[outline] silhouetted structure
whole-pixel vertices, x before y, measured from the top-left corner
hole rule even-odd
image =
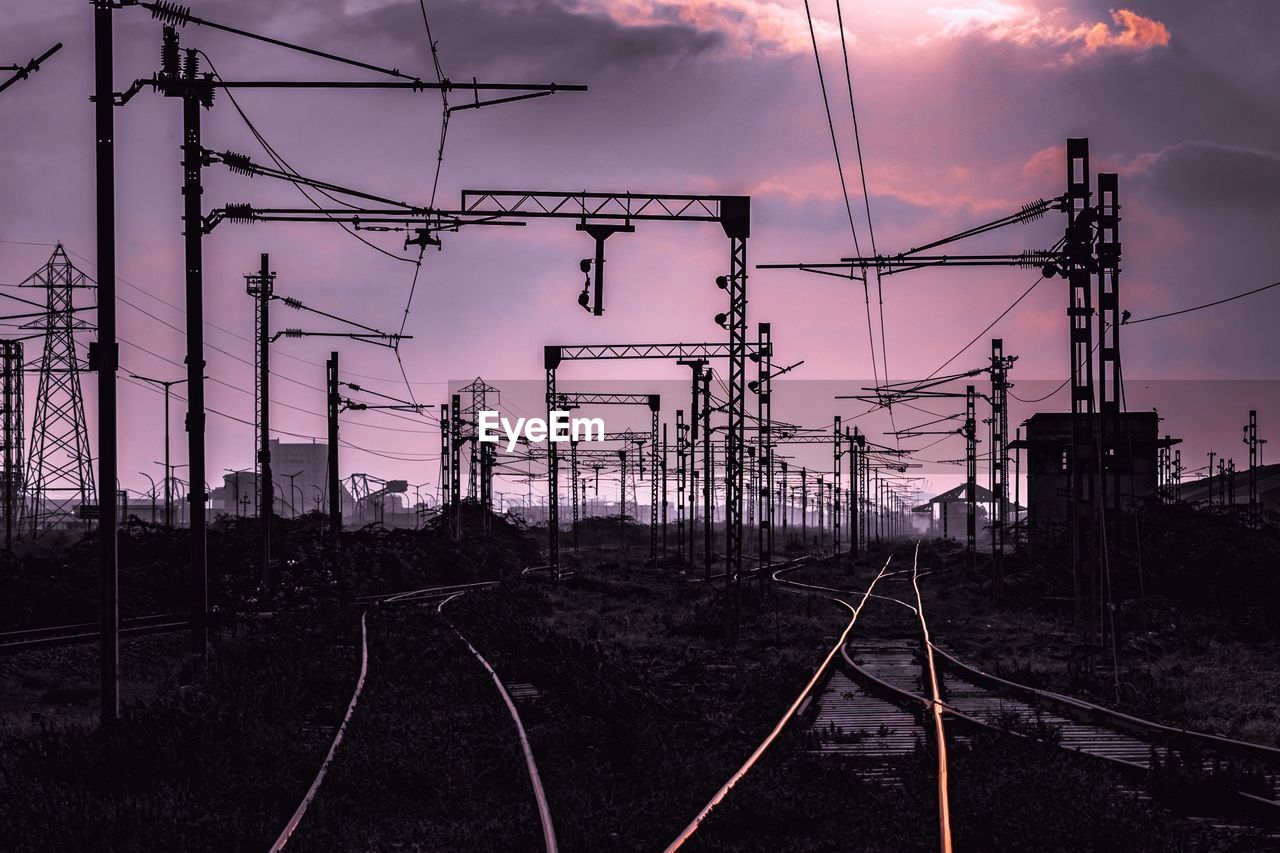
[[[0,473],[0,510],[3,514],[6,547],[11,547],[12,540],[18,532],[22,509],[24,414],[24,347],[21,341],[3,340],[0,344],[0,461],[3,467]]]
[[[1028,525],[1032,542],[1053,543],[1070,525],[1072,413],[1037,413],[1026,421],[1026,438],[1014,445],[1027,451],[1027,493]],[[1180,439],[1162,438],[1158,436],[1159,418],[1157,412],[1126,412],[1108,419],[1108,451],[1102,461],[1102,481],[1091,484],[1095,492],[1102,488],[1110,498],[1107,508],[1130,509],[1137,501],[1157,493],[1159,447],[1178,443]],[[1095,414],[1086,426],[1098,427],[1099,416]]]
[[[77,355],[75,333],[92,327],[75,317],[74,291],[93,287],[84,274],[71,264],[61,244],[57,245],[46,264],[24,282],[23,286],[45,288],[47,315],[21,328],[43,332],[45,339],[30,441],[30,462],[26,475],[23,526],[34,536],[72,522],[78,510],[85,518],[89,514],[78,508],[94,506],[96,497],[93,468],[79,374],[84,368]]]

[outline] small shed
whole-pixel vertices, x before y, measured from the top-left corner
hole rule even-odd
[[[967,535],[967,511],[966,484],[962,484],[938,495],[927,502],[912,509],[912,513],[928,516],[927,534],[953,539],[964,539]],[[987,489],[975,483],[976,524],[979,531],[984,527],[994,508],[994,495]]]

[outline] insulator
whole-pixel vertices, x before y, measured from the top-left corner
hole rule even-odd
[[[1020,221],[1028,222],[1036,220],[1043,217],[1048,209],[1048,202],[1042,198],[1036,201],[1022,206],[1019,216]]]
[[[283,336],[287,338],[299,338],[303,337],[301,328],[288,328],[283,331]]]
[[[1054,264],[1058,261],[1058,257],[1054,252],[1046,250],[1029,250],[1021,253],[1018,260],[1018,266],[1024,268],[1044,267],[1047,265]]]
[[[197,51],[193,49],[184,50],[183,77],[189,80],[194,80],[199,74],[199,55]]]
[[[161,59],[161,74],[170,77],[177,77],[180,72],[180,64],[179,41],[176,30],[170,26],[166,26],[163,31]]]
[[[294,297],[282,297],[283,303],[288,307],[298,310],[302,309],[303,307],[302,303]]]
[[[159,0],[147,6],[150,10],[153,18],[169,25],[176,26],[182,26],[190,21],[190,8],[167,0]]]
[[[231,171],[252,177],[255,174],[252,162],[247,155],[229,151],[225,151],[220,154],[221,160]]]
[[[223,209],[225,218],[230,222],[239,223],[248,223],[254,221],[255,214],[251,205],[247,203],[232,203],[226,205]]]

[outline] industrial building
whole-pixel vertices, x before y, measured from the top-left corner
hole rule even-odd
[[[1024,451],[1027,490],[1028,532],[1032,540],[1047,541],[1060,535],[1070,526],[1072,489],[1070,463],[1073,415],[1069,413],[1037,413],[1025,422],[1025,438],[1010,445],[1014,451]],[[1155,411],[1144,412],[1126,412],[1107,419],[1101,475],[1094,478],[1093,493],[1102,506],[1128,508],[1158,493],[1159,447],[1178,443],[1178,439],[1160,438],[1159,417]],[[1090,425],[1095,434],[1103,421],[1095,414]]]

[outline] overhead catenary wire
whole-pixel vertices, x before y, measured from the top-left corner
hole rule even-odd
[[[840,36],[850,110],[854,134],[855,150],[857,158],[868,231],[873,256],[878,256],[878,251],[871,208],[857,112],[853,93],[851,67],[843,21],[841,0],[836,0],[837,24]],[[878,298],[878,310],[880,329],[880,347],[881,359],[885,381],[889,380],[889,369],[887,363],[887,340],[885,328],[884,307],[882,284],[878,269],[875,273]],[[888,409],[892,420],[892,405]],[[864,289],[868,286],[864,279]]]
[[[1129,326],[1180,315],[1209,308],[1259,293],[1273,288],[1280,287],[1280,281],[1278,281],[1261,287],[1211,302],[1187,308],[1143,318],[1122,320],[1121,325]]]
[[[862,254],[855,224],[841,157],[822,66],[813,19],[808,0],[804,4],[815,60],[823,102],[848,221],[857,254]],[[877,364],[872,321],[869,302],[869,290],[864,279],[864,298],[870,351],[874,377],[879,385],[879,368]]]
[[[265,138],[249,118],[229,89],[225,89],[226,94],[234,109],[260,146],[281,171],[301,180],[303,178],[275,149]],[[314,200],[298,180],[291,183],[310,204],[350,235],[362,243],[380,253],[399,262],[414,263],[412,259],[397,255],[366,239],[342,222],[325,213],[323,206]],[[215,78],[221,81],[222,79],[210,57],[203,51],[199,51],[209,66]],[[322,189],[316,188],[317,192],[342,206],[351,207],[349,203],[333,196]]]
[[[176,312],[179,316],[185,316],[185,309],[118,275],[117,282]],[[206,320],[205,325],[207,329],[213,329],[244,342],[254,344],[254,339],[215,323]],[[281,350],[277,355],[316,369],[323,369],[323,364]],[[59,244],[44,241],[28,241],[0,239],[0,244],[52,247]],[[386,376],[376,376],[348,371],[344,371],[344,375],[375,381],[392,382]],[[63,246],[68,254],[91,266],[97,266],[93,260],[79,253],[72,248]],[[290,382],[306,385],[314,390],[323,390],[273,370],[272,375]],[[441,385],[448,384],[446,380],[414,380],[414,385]],[[161,320],[151,313],[132,303],[126,302],[129,306],[154,319]],[[233,355],[232,357],[245,363],[250,363],[245,359]],[[21,285],[4,285],[16,287]]]
[[[924,378],[931,379],[951,364],[984,336],[1030,294],[1045,278],[1042,274],[992,321],[966,344]]]

